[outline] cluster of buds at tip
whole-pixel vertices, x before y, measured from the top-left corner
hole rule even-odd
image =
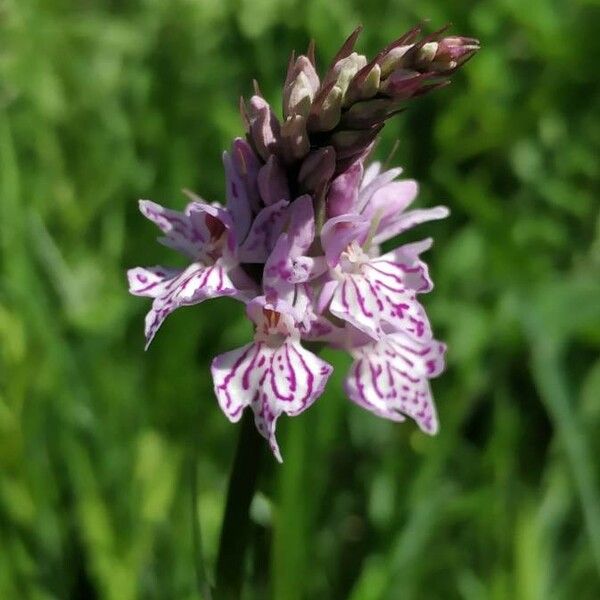
[[[349,352],[354,360],[343,385],[350,400],[379,416],[398,422],[410,416],[426,434],[435,434],[438,424],[429,381],[443,371],[445,346],[434,338],[429,321],[418,297],[434,287],[421,254],[432,246],[431,238],[402,245],[384,254],[381,246],[419,224],[446,217],[449,210],[442,206],[409,210],[419,191],[414,180],[398,180],[401,168],[384,170],[379,163],[366,164],[366,159],[385,121],[400,110],[406,101],[440,87],[479,47],[475,39],[443,36],[443,31],[420,39],[420,30],[416,27],[369,60],[353,50],[360,28],[346,40],[322,78],[317,73],[312,43],[305,55],[291,57],[283,89],[283,108],[281,120],[258,90],[241,108],[247,139],[237,138],[224,156],[227,204],[209,203],[190,193],[190,202],[181,213],[148,201],[140,201],[140,211],[162,231],[159,241],[187,256],[190,264],[182,269],[158,266],[133,268],[128,273],[131,294],[152,298],[152,306],[146,317],[146,339],[149,344],[168,315],[178,308],[226,296],[243,303],[255,335],[246,345],[215,357],[211,366],[215,394],[225,415],[234,423],[249,406],[259,432],[267,439],[276,459],[282,460],[275,434],[277,419],[283,414],[294,416],[311,406],[322,393],[333,368],[303,345],[315,342]]]
[[[358,27],[346,40],[321,79],[315,66],[314,43],[310,45],[306,54],[290,57],[283,90],[283,108],[281,122],[258,91],[248,102],[242,101],[241,106],[249,143],[265,162],[272,154],[287,167],[293,167],[298,176],[290,184],[292,189],[312,193],[323,190],[334,175],[342,172],[368,152],[386,120],[403,110],[408,101],[449,83],[449,77],[480,49],[478,41],[472,38],[444,35],[446,28],[423,37],[420,27],[415,27],[390,44],[370,60],[353,50],[362,28]]]

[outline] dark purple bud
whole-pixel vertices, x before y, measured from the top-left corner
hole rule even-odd
[[[354,154],[340,160],[336,161],[336,173],[339,174],[343,173],[347,170],[354,164],[358,162],[363,164],[367,158],[373,150],[375,144],[376,143],[372,142]]]
[[[330,145],[310,152],[303,162],[299,172],[298,179],[304,191],[315,193],[325,188],[334,173],[336,166],[336,157],[335,150]]]
[[[290,201],[289,187],[285,171],[276,157],[271,155],[268,159],[266,164],[261,168],[258,174],[258,187],[264,204],[268,206],[282,200]]]
[[[278,141],[280,133],[280,125],[269,104],[261,96],[255,95],[250,99],[247,110],[250,137],[258,154],[266,161],[270,155],[277,152]]]
[[[327,197],[326,203],[327,217],[330,218],[349,213],[353,210],[357,201],[360,183],[363,173],[363,169],[362,162],[359,161],[350,166],[346,171],[335,178],[331,183]]]
[[[338,160],[350,157],[363,151],[375,138],[382,128],[384,124],[379,124],[367,130],[349,130],[337,132],[331,136],[331,142],[335,149]]]
[[[422,86],[427,78],[427,75],[411,70],[399,69],[395,71],[382,83],[380,91],[384,94],[398,100],[407,99],[414,95],[417,90]]]
[[[438,72],[448,72],[454,70],[463,64],[477,52],[480,48],[479,41],[473,38],[459,37],[446,37],[437,42],[437,47],[431,63],[431,67]]]
[[[353,104],[344,114],[341,120],[341,126],[348,129],[367,129],[374,125],[381,123],[399,110],[398,104],[393,98],[377,98]]]

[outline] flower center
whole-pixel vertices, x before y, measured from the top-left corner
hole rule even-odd
[[[267,308],[263,308],[262,312],[263,318],[262,322],[256,326],[255,339],[265,343],[271,347],[279,347],[290,334],[290,327],[289,318],[285,315],[272,309]]]
[[[340,256],[339,264],[343,273],[348,273],[350,274],[359,273],[363,264],[369,261],[369,257],[363,250],[357,241],[353,241]]]

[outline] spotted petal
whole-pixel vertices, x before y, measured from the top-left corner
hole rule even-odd
[[[165,292],[165,285],[171,280],[181,273],[181,269],[171,269],[159,266],[145,268],[139,267],[128,269],[127,274],[130,293],[137,296],[142,296],[155,298]]]
[[[143,215],[156,224],[165,235],[158,239],[161,243],[193,259],[197,259],[204,254],[208,244],[219,238],[221,234],[232,229],[231,217],[227,211],[221,207],[208,204],[191,194],[196,200],[188,204],[183,212],[172,210],[148,200],[140,200],[139,207]]]
[[[378,415],[396,421],[405,421],[405,415],[414,419],[423,431],[432,435],[438,431],[438,422],[428,380],[440,374],[444,368],[445,344],[432,340],[424,344],[418,343],[401,333],[397,333],[388,336],[381,341],[364,346],[355,352],[356,358],[345,381],[345,388],[350,400]]]
[[[348,322],[374,339],[379,339],[382,335],[390,330],[403,332],[417,340],[423,340],[431,338],[431,330],[425,311],[416,299],[416,292],[429,290],[431,284],[426,272],[420,265],[412,266],[395,262],[392,254],[366,262],[359,273],[348,273],[340,275],[340,281],[333,295],[330,307],[331,313]]]
[[[230,278],[226,267],[221,261],[217,261],[213,266],[206,266],[200,263],[193,263],[182,271],[159,270],[160,268],[143,269],[139,268],[130,270],[128,276],[130,283],[130,291],[138,295],[154,297],[153,304],[145,319],[146,348],[148,347],[162,323],[171,312],[180,307],[197,304],[207,299],[224,296],[240,297],[240,293],[235,287]],[[139,276],[149,278],[145,288]]]
[[[235,422],[239,420],[245,407],[250,406],[253,410],[257,429],[267,440],[277,460],[282,461],[275,435],[277,418],[283,413],[292,416],[299,414],[310,406],[322,392],[332,369],[330,365],[302,347],[298,340],[288,337],[278,347],[273,347],[262,341],[257,341],[216,357],[211,366],[215,392],[220,406],[230,421]]]

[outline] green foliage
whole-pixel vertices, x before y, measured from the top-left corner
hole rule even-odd
[[[185,204],[180,189],[187,186],[211,200],[224,197],[221,152],[242,129],[235,106],[257,77],[266,96],[276,103],[289,51],[315,37],[322,67],[359,21],[366,27],[359,46],[369,54],[425,17],[435,26],[451,21],[456,32],[481,38],[483,49],[447,89],[426,98],[387,127],[377,154],[384,159],[396,138],[402,143],[394,161],[421,182],[421,205],[443,202],[452,208],[452,218],[420,229],[437,240],[428,258],[437,288],[426,300],[438,337],[449,342],[449,371],[434,383],[442,433],[430,440],[409,423],[397,426],[365,413],[342,398],[341,381],[348,359],[328,351],[337,369],[326,394],[306,415],[280,422],[284,466],[268,465],[254,509],[253,556],[248,566],[248,598],[384,600],[434,598],[477,600],[594,599],[600,597],[600,358],[600,218],[598,210],[600,135],[598,3],[588,0],[495,0],[491,2],[344,0],[136,0],[72,2],[65,0],[2,0],[0,10],[0,599],[98,598],[114,600],[197,598],[189,464],[198,464],[198,514],[207,567],[213,568],[227,475],[237,432],[222,416],[213,397],[207,364],[213,355],[242,344],[250,335],[238,305],[226,300],[182,310],[170,317],[148,353],[143,353],[142,324],[147,302],[127,295],[123,271],[129,266],[174,261],[174,255],[154,243],[155,230],[137,212],[136,198],[148,197],[177,208]]]

